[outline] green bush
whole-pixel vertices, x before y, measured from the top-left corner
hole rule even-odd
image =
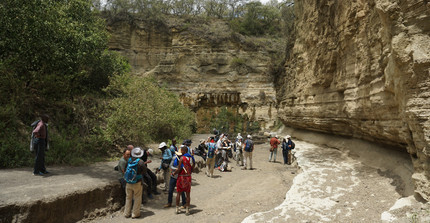
[[[106,113],[107,121],[107,125],[104,129],[104,134],[107,140],[113,144],[118,145],[124,145],[130,143],[142,145],[156,140],[159,141],[175,138],[185,138],[190,136],[195,124],[194,114],[180,103],[178,97],[174,94],[163,88],[159,87],[153,79],[127,75],[117,77],[112,80],[112,84],[107,88],[107,92],[117,95],[112,100]]]

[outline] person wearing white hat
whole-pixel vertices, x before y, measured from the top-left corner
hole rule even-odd
[[[162,160],[160,166],[157,170],[157,172],[163,170],[163,174],[164,186],[163,191],[167,191],[169,187],[170,175],[170,167],[169,169],[170,161],[171,163],[173,157],[170,149],[167,148],[167,144],[165,142],[161,142],[158,148],[162,151]]]
[[[240,132],[237,137],[237,139],[235,143],[236,152],[235,156],[236,154],[236,161],[238,166],[239,166],[239,162],[240,162],[240,166],[243,166],[243,147],[242,136],[240,136]]]
[[[174,172],[177,170],[180,157],[183,155],[181,152],[180,148],[179,151],[176,151],[170,164],[171,173],[172,173],[170,177],[168,195],[168,200],[167,204],[164,205],[164,208],[168,208],[172,206],[173,197],[173,193],[177,183],[178,174],[174,175]],[[183,193],[181,194],[182,200],[182,205],[184,208],[186,204],[186,200],[185,193]]]
[[[124,211],[124,216],[127,218],[131,216],[133,218],[140,218],[140,211],[142,195],[143,184],[142,180],[143,176],[146,172],[146,167],[143,160],[139,159],[143,156],[144,151],[138,147],[131,150],[131,157],[128,161],[126,171],[124,177],[127,183],[126,186],[126,201]]]
[[[252,170],[252,153],[254,149],[254,144],[252,140],[252,136],[251,135],[247,135],[247,139],[245,141],[243,146],[244,150],[244,166],[242,169],[246,170],[248,168],[248,164],[249,165],[249,169]],[[247,161],[249,158],[249,163]]]

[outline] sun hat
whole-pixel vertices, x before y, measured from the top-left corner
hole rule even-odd
[[[279,138],[278,134],[277,136],[276,134],[275,138]]]
[[[160,149],[167,146],[168,145],[164,142],[160,143],[160,144],[158,148]]]
[[[148,148],[148,150],[147,150],[150,155],[153,155],[154,151],[152,150],[154,149]]]
[[[292,136],[288,135],[284,137],[287,139],[292,138],[290,137]]]
[[[178,157],[179,156],[183,155],[181,151],[179,150],[180,151],[175,151],[175,153]]]
[[[251,135],[247,135],[247,138],[252,139],[252,136]]]
[[[132,148],[131,155],[132,157],[139,158],[143,156],[143,150],[141,148],[137,147],[133,149]]]
[[[200,139],[200,143],[203,143],[205,140],[204,139]]]

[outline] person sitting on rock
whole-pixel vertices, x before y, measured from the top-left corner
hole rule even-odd
[[[201,156],[204,160],[205,162],[206,160],[206,152],[207,148],[205,144],[205,140],[201,139],[200,142],[199,146],[197,147],[195,151],[195,155]]]
[[[148,168],[147,169],[146,174],[143,175],[144,182],[147,184],[147,190],[146,190],[148,198],[152,199],[153,197],[153,193],[154,195],[158,195],[160,194],[157,190],[157,178],[155,174]],[[146,167],[147,167],[147,164],[152,162],[152,160],[148,159],[149,157],[153,155],[153,150],[150,148],[146,148],[148,149],[144,149],[144,155],[142,156],[142,160],[143,160]]]

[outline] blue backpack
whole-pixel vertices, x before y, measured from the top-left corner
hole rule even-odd
[[[244,150],[247,152],[252,152],[253,142],[251,140],[247,139],[245,142],[245,146]]]
[[[138,182],[138,181],[142,179],[142,175],[137,173],[138,163],[140,159],[137,159],[134,161],[133,162],[131,158],[129,158],[127,167],[124,175],[124,179],[127,183],[134,184]]]
[[[216,144],[214,143],[208,143],[208,149],[207,158],[213,158],[215,154],[216,146]]]

